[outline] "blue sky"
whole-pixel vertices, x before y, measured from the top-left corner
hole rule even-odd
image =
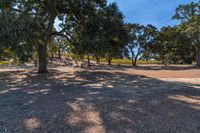
[[[171,21],[171,17],[175,14],[175,10],[177,6],[181,4],[185,4],[193,1],[196,2],[199,0],[108,0],[109,4],[111,2],[117,2],[118,6],[125,16],[125,22],[138,23],[146,25],[147,24],[152,24],[159,28],[164,27],[162,26],[174,25],[178,23],[178,21],[172,20]]]

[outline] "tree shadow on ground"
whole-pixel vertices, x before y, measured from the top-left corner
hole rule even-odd
[[[72,72],[63,72],[52,69],[49,74],[44,74],[38,75],[35,70],[9,71],[0,73],[0,132],[50,132],[54,133],[61,132],[72,132],[103,133],[101,132],[118,133],[147,132],[189,132],[196,133],[200,132],[200,85],[175,82],[168,82],[139,75],[132,75],[121,72],[95,71],[83,70]]]

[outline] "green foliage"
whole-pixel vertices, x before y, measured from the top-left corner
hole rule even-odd
[[[77,44],[78,41],[74,39],[79,33],[79,28],[81,28],[83,20],[92,14],[94,14],[97,8],[107,5],[105,0],[78,0],[80,1],[74,0],[70,1],[66,0],[51,0],[39,1],[9,0],[7,1],[0,1],[0,21],[1,29],[0,36],[1,42],[6,49],[10,48],[10,44],[14,49],[20,45],[26,43],[26,45],[30,45],[30,43],[34,44],[35,46],[34,50],[37,50],[39,61],[39,72],[47,72],[47,51],[48,45],[52,43],[53,39],[53,36],[60,36],[66,38],[73,45]],[[54,27],[55,21],[57,18],[61,23],[59,26],[60,30],[56,31]],[[21,55],[23,47],[16,53],[19,53],[21,59],[25,54]],[[0,48],[1,50],[5,48]]]
[[[96,11],[90,14],[83,20],[81,22],[82,25],[75,25],[72,32],[74,41],[71,44],[71,52],[80,56],[82,56],[86,54],[93,55],[98,59],[102,56],[110,60],[114,57],[120,55],[123,48],[126,43],[126,31],[124,27],[123,16],[115,2],[106,6],[96,9],[92,9]]]
[[[29,21],[28,18],[23,18],[12,11],[3,11],[1,12],[0,13],[0,49],[2,53],[1,57],[2,56],[13,57],[14,59],[13,55],[17,56],[17,57],[21,63],[22,62],[26,61],[33,55],[31,55],[33,48],[33,44],[32,46],[30,42],[29,45],[26,45],[27,42],[28,44],[26,28],[30,25],[28,25]],[[13,54],[14,53],[16,54]]]
[[[181,24],[179,26],[179,30],[187,36],[191,41],[190,47],[191,46],[192,48],[190,49],[195,49],[195,52],[191,52],[197,54],[193,57],[196,61],[198,66],[200,66],[200,1],[196,3],[192,2],[188,4],[184,5],[180,5],[176,10],[176,14],[173,17],[173,19],[176,19],[181,20]]]
[[[101,58],[106,59],[110,65],[113,58],[113,62],[118,62],[115,58],[120,58],[129,57],[131,53],[132,64],[135,65],[138,59],[148,60],[154,58],[165,63],[190,63],[195,59],[200,66],[200,12],[200,3],[194,3],[194,2],[184,5],[180,5],[177,9],[173,19],[181,20],[181,24],[173,27],[165,27],[158,31],[156,27],[149,25],[144,26],[139,24],[124,24],[124,18],[123,14],[119,9],[116,3],[107,4],[107,0],[39,0],[35,1],[31,0],[4,0],[0,2],[0,51],[1,53],[0,58],[13,58],[21,62],[32,60],[38,61],[39,65],[39,72],[47,72],[47,57],[53,58],[56,54],[60,57],[62,53],[68,52],[73,54],[76,60],[82,59],[85,55],[94,56],[98,63]],[[129,62],[125,60],[120,60],[119,62]],[[55,28],[55,22],[59,23]]]
[[[127,45],[127,48],[131,55],[131,57],[132,65],[136,65],[138,57],[142,55],[142,57],[146,59],[150,58],[151,50],[150,52],[151,45],[155,42],[155,38],[157,34],[157,28],[151,25],[143,26],[144,25],[134,24],[127,24],[126,27],[129,34],[128,33],[129,41]]]
[[[108,61],[109,64],[111,64],[111,62],[112,58],[121,56],[123,50],[128,41],[127,34],[128,36],[126,29],[125,30],[125,25],[123,21],[124,16],[123,15],[121,11],[120,13],[118,6],[115,4],[117,3],[113,3],[109,5],[108,6],[106,9],[106,19],[104,22],[104,27],[105,25],[103,32],[104,40],[103,52],[104,53],[103,57],[105,57]]]
[[[161,62],[163,63],[167,63],[178,64],[183,63],[185,64],[192,63],[194,55],[193,56],[194,50],[191,46],[191,41],[189,37],[188,39],[188,36],[180,31],[180,27],[165,27],[163,28],[162,28],[158,35],[156,39],[156,41],[152,47],[152,51],[157,55],[157,60],[163,61]]]

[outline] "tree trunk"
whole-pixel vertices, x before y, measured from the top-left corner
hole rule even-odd
[[[138,59],[137,55],[134,59],[133,66],[136,66],[137,64],[137,57]]]
[[[47,73],[48,72],[47,69],[47,56],[46,58],[47,52],[47,46],[45,43],[44,45],[40,45],[38,46],[38,50],[39,64],[39,68],[38,73]]]
[[[197,47],[196,48],[196,66],[200,66],[200,46],[199,46]]]
[[[165,63],[164,59],[161,59],[161,64],[165,64]]]
[[[137,62],[137,58],[135,58],[134,62],[134,66],[136,66]]]
[[[133,55],[131,59],[132,61],[132,66],[135,66],[134,62],[134,58]]]
[[[100,57],[98,56],[96,56],[96,64],[100,64]]]
[[[61,54],[60,45],[58,51],[58,57],[60,61],[61,59]]]
[[[112,59],[108,59],[108,65],[111,65],[112,61]]]
[[[131,49],[131,56],[132,54],[131,58],[132,62],[132,66],[135,66],[136,64],[134,59],[135,55],[134,57],[134,52],[131,47],[130,51]]]
[[[159,59],[159,60],[161,64],[165,64],[165,57],[161,52]]]
[[[88,53],[87,56],[87,65],[90,66],[90,57]]]

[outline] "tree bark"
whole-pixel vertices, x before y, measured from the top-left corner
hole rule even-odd
[[[112,61],[112,59],[108,59],[108,65],[111,65]]]
[[[38,45],[38,52],[39,62],[39,66],[38,73],[47,73],[48,72],[47,69],[47,44],[43,44],[45,45]]]
[[[132,56],[132,65],[135,66],[136,66],[137,62],[137,61],[139,54],[135,56]]]
[[[137,57],[135,57],[133,66],[136,66],[137,62]]]
[[[200,66],[200,46],[197,46],[196,49],[196,66]]]

